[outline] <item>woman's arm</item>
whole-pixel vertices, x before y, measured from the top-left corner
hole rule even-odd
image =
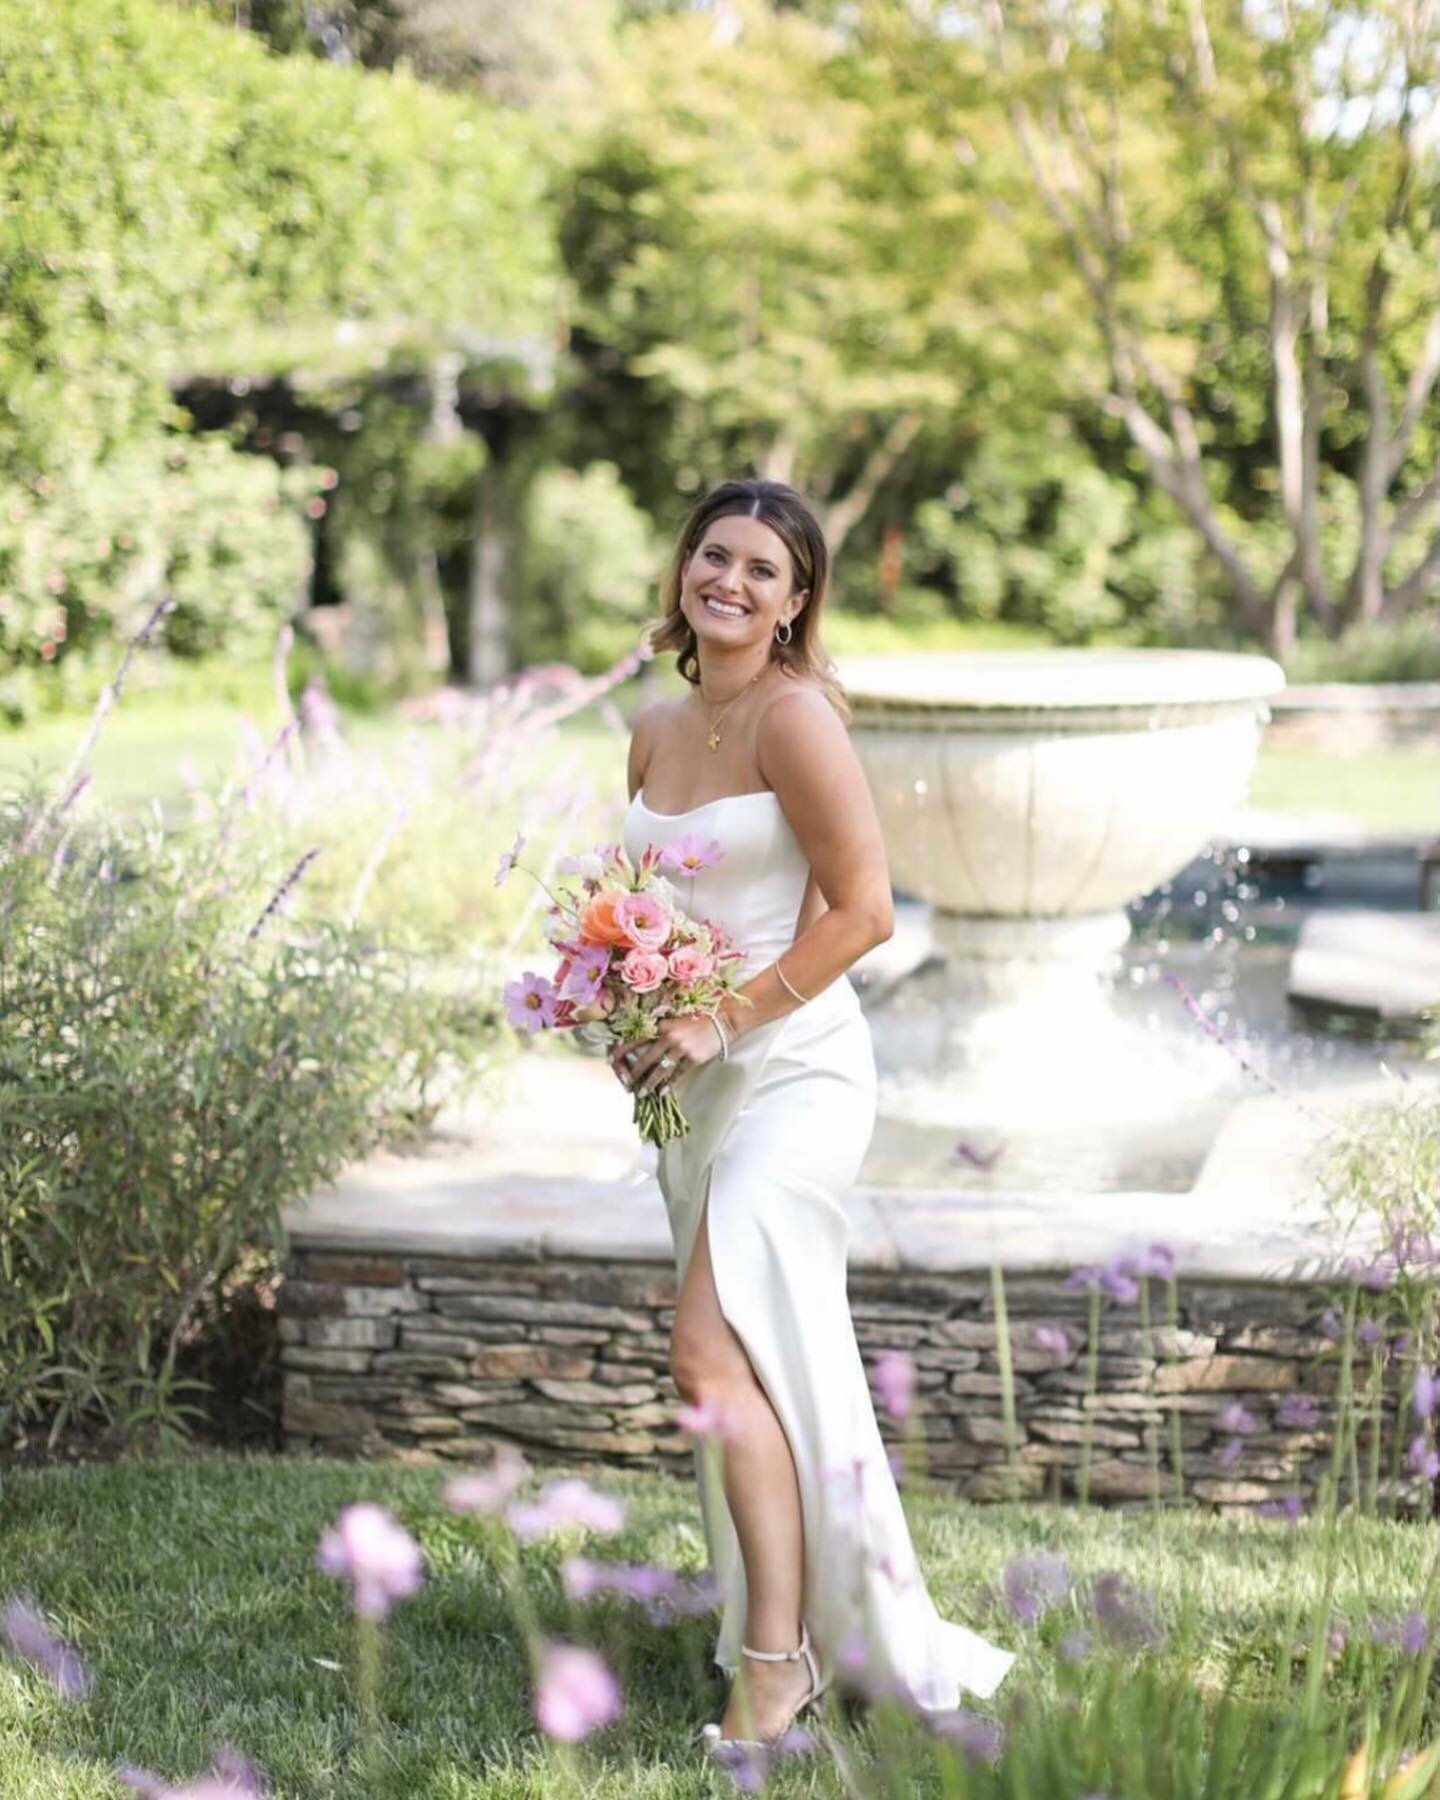
[[[893,935],[893,907],[889,871],[881,829],[866,779],[842,721],[818,690],[799,688],[782,694],[768,706],[757,727],[756,750],[761,772],[775,793],[807,859],[828,909],[801,933],[778,960],[787,979],[808,1001],[845,973],[864,952]],[[725,1022],[736,1035],[778,1019],[802,1004],[789,992],[772,963],[739,989],[749,1003],[727,1000],[721,1011]]]

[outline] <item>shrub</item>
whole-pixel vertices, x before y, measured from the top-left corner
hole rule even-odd
[[[1286,663],[1286,674],[1292,682],[1352,682],[1387,683],[1440,681],[1440,624],[1433,610],[1396,622],[1355,624],[1336,641],[1314,638],[1303,639]]]
[[[535,663],[563,659],[590,674],[605,668],[634,648],[644,624],[655,612],[654,590],[660,559],[650,524],[621,481],[614,464],[600,462],[583,470],[553,469],[539,476],[530,491],[522,579],[525,603],[518,611],[522,623],[524,659]]]
[[[183,1426],[174,1365],[188,1328],[250,1242],[280,1243],[282,1210],[372,1146],[396,1121],[422,1114],[440,1061],[468,1048],[474,1057],[499,1026],[494,1013],[456,1026],[456,1012],[423,995],[410,959],[383,941],[325,921],[289,924],[284,913],[305,858],[276,883],[272,861],[235,810],[179,832],[158,822],[77,827],[32,794],[9,796],[0,808],[0,1292],[0,1422],[52,1416],[52,1442],[81,1411],[95,1411],[123,1433]]]
[[[153,438],[131,445],[105,465],[71,469],[15,487],[0,514],[0,712],[18,722],[43,703],[60,704],[85,685],[98,653],[108,662],[117,639],[128,635],[162,589],[175,599],[163,627],[163,642],[170,651],[191,659],[215,652],[250,657],[273,644],[277,621],[290,615],[308,571],[310,547],[301,509],[320,504],[327,471],[280,468],[270,460],[241,454],[216,435],[190,440]]]

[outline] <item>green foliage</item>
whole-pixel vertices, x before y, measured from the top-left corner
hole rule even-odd
[[[273,641],[278,620],[290,615],[308,569],[310,550],[304,510],[322,505],[327,471],[291,469],[235,451],[221,436],[142,438],[99,466],[72,466],[14,488],[0,516],[0,712],[17,722],[41,704],[58,704],[91,686],[96,659],[112,662],[116,640],[130,635],[162,591],[177,602],[164,623],[164,643],[175,654],[192,659],[215,652],[249,658]]]
[[[257,371],[327,354],[357,364],[407,338],[423,342],[452,327],[475,335],[533,333],[554,300],[533,127],[464,98],[430,91],[401,71],[390,77],[269,53],[256,38],[151,0],[0,0],[0,29],[8,48],[0,73],[0,364],[0,468],[24,475],[98,461],[170,416],[165,382],[200,368]]]
[[[583,470],[552,469],[539,476],[530,489],[525,530],[521,593],[519,650],[525,662],[566,661],[587,674],[601,671],[635,648],[643,625],[656,614],[655,585],[659,570],[659,551],[648,521],[624,487],[613,463],[596,463]]]
[[[1108,474],[1056,419],[1048,433],[1020,435],[998,425],[981,438],[944,497],[923,501],[917,509],[911,563],[920,573],[944,582],[962,619],[999,620],[1037,627],[1055,642],[1078,644],[1140,630],[1174,598],[1169,582],[1195,576],[1190,535],[1172,520],[1162,520],[1129,478]]]
[[[383,939],[326,919],[287,923],[288,889],[303,880],[308,855],[287,866],[246,824],[244,796],[184,831],[147,824],[79,825],[32,794],[8,797],[0,820],[0,1264],[0,1420],[49,1416],[56,1435],[82,1410],[103,1415],[121,1436],[183,1427],[174,1360],[187,1331],[250,1243],[276,1244],[281,1212],[399,1124],[427,1117],[437,1074],[458,1060],[474,1063],[497,1028],[496,1011],[428,990],[412,960]]]
[[[1440,682],[1440,621],[1433,609],[1393,623],[1356,624],[1335,641],[1313,636],[1302,638],[1291,657],[1285,659],[1286,674],[1292,682]]]

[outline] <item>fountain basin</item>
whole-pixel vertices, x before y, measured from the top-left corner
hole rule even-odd
[[[1270,698],[1284,688],[1284,672],[1265,656],[1198,651],[1080,649],[857,657],[839,665],[852,705],[852,738],[874,793],[896,886],[950,914],[990,920],[1093,920],[1087,937],[1110,950],[1126,935],[1114,915],[1188,861],[1244,797]],[[987,958],[987,936],[1001,960],[1071,954],[1042,928],[1024,935],[979,933],[963,954]]]

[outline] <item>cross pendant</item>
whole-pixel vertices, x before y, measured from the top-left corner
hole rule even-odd
[[[707,747],[711,752],[718,751],[720,741],[719,735],[716,730],[712,729],[707,737]]]

